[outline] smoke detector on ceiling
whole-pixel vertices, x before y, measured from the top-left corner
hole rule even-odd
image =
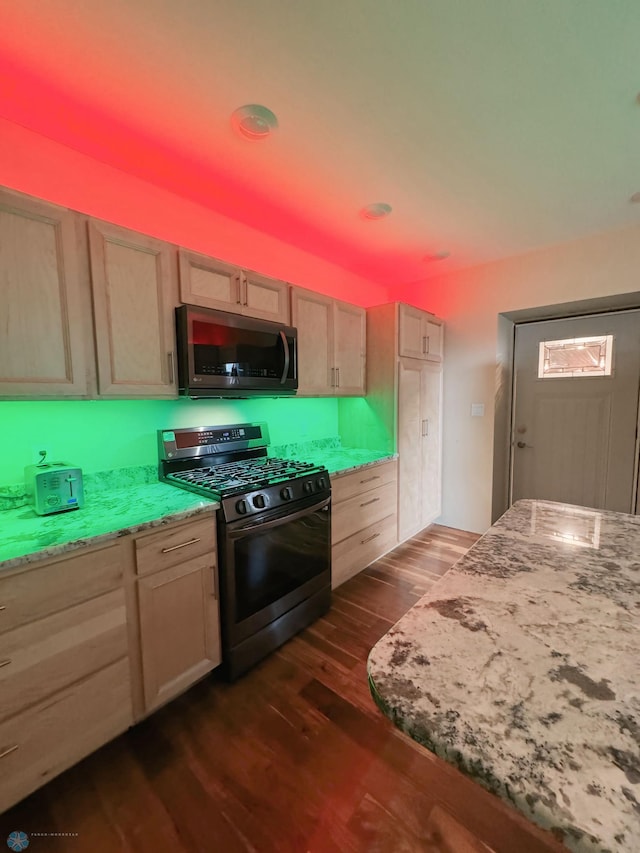
[[[391,205],[381,202],[380,202],[367,205],[361,209],[360,213],[361,217],[367,220],[379,220],[388,216],[392,211]]]
[[[244,138],[253,141],[259,141],[267,138],[278,126],[278,119],[271,110],[264,106],[256,104],[249,104],[236,109],[231,116],[232,126],[236,132]]]

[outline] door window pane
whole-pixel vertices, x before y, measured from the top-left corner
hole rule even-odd
[[[539,355],[538,378],[548,378],[588,376],[611,376],[613,335],[587,337],[539,342]]]

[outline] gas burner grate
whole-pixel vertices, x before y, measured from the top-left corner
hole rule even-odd
[[[318,468],[314,463],[301,462],[293,460],[263,457],[261,458],[225,463],[216,466],[202,467],[168,474],[166,479],[177,481],[184,486],[196,487],[223,494],[245,490],[250,490],[275,483],[282,482]]]

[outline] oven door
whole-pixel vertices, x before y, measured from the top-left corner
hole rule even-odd
[[[315,496],[291,508],[263,514],[253,519],[221,524],[219,528],[220,565],[223,644],[228,648],[237,645],[324,588],[331,588],[331,570],[330,496],[320,500]]]

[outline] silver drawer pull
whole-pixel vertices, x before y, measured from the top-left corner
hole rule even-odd
[[[10,659],[3,659],[5,660],[0,660],[0,668],[10,664],[12,663],[12,660]]]
[[[362,540],[361,539],[361,544],[364,544],[378,537],[380,534],[378,531],[370,536]]]
[[[361,480],[360,483],[362,484],[373,481],[373,480],[380,479],[380,475],[374,475],[376,476],[369,477]]]
[[[360,506],[363,507],[367,505],[369,505],[380,500],[379,496],[374,498],[368,501],[361,503]]]
[[[3,758],[18,749],[19,745],[17,744],[5,750],[4,752],[0,753],[0,759]]]
[[[199,542],[201,541],[201,538],[194,538],[188,541],[174,546],[162,549],[161,553],[165,554],[185,547]]]
[[[4,605],[0,605],[0,611],[2,611],[6,610],[6,606]]]

